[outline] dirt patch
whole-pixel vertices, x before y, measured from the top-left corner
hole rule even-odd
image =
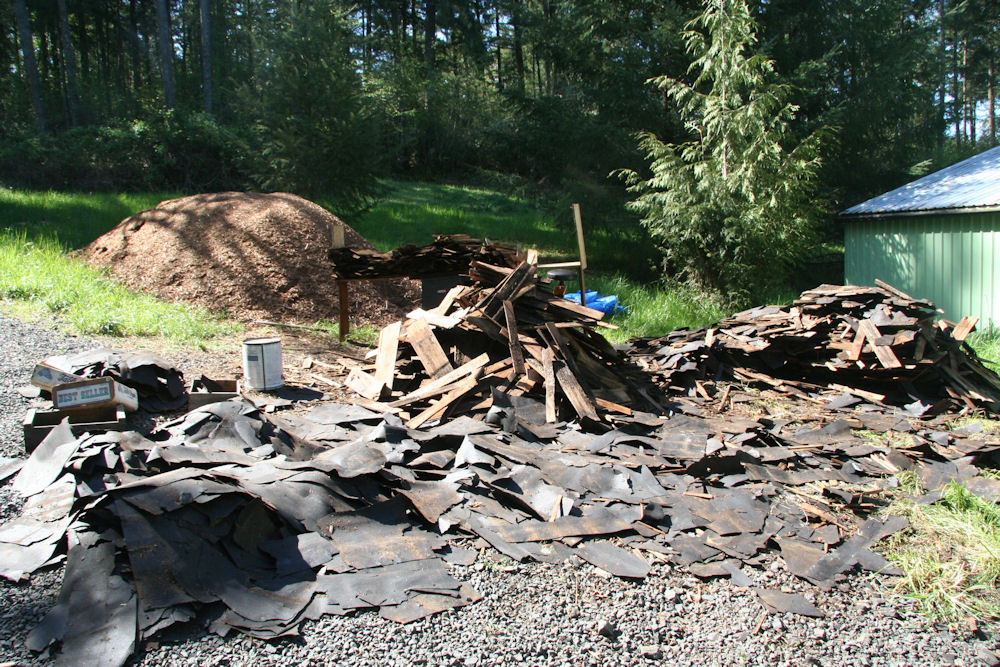
[[[347,247],[373,249],[361,235],[319,205],[292,194],[226,192],[196,195],[165,201],[153,208],[131,216],[93,242],[83,252],[91,263],[109,268],[115,277],[136,289],[176,302],[192,303],[242,320],[265,319],[309,324],[322,319],[335,320],[339,314],[337,289],[332,276],[333,266],[326,256],[333,228],[342,226]],[[351,288],[351,320],[384,324],[416,306],[419,294],[416,281],[354,283]]]

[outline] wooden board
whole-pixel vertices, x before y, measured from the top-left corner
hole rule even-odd
[[[555,363],[555,377],[560,387],[569,400],[574,409],[580,417],[595,420],[599,418],[592,402],[575,377],[563,363]]]
[[[446,387],[464,377],[475,373],[489,362],[489,355],[484,353],[471,361],[448,373],[434,380],[405,396],[389,403],[393,407],[399,407],[444,393]]]
[[[398,321],[388,325],[381,330],[379,337],[374,375],[375,380],[383,384],[387,390],[392,391],[393,379],[397,357],[398,343],[402,323]]]
[[[546,422],[553,423],[557,421],[556,406],[556,381],[554,367],[554,356],[552,350],[547,347],[542,350],[542,374],[544,379],[545,399],[545,408]]]
[[[519,340],[520,338],[512,301],[506,300],[502,302],[506,323],[507,334],[514,371],[517,376],[522,376],[525,372],[524,359]]]
[[[407,341],[413,348],[429,376],[434,379],[439,378],[454,370],[443,349],[425,320],[414,320],[409,324],[406,335]]]

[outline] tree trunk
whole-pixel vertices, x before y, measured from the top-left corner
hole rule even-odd
[[[962,143],[962,124],[960,78],[958,55],[959,41],[956,34],[956,38],[953,47],[952,57],[954,82],[953,91],[953,108],[956,145],[960,147]]]
[[[425,7],[424,53],[425,68],[427,76],[430,76],[434,70],[436,31],[437,31],[436,22],[436,0],[426,0]]]
[[[212,104],[213,92],[212,59],[211,29],[209,0],[199,0],[201,24],[201,45],[202,67],[204,110],[210,117],[213,112]]]
[[[502,64],[502,48],[501,31],[500,12],[498,7],[494,15],[495,23],[496,55],[497,83],[498,89],[501,94],[504,90],[504,84]]]
[[[944,142],[946,131],[946,91],[947,87],[946,48],[947,35],[944,22],[945,14],[945,0],[938,0],[938,6],[940,38],[938,48],[938,59],[940,83],[938,94],[938,118],[939,126],[937,132],[937,155],[939,162],[943,157]]]
[[[166,109],[172,109],[175,105],[175,92],[173,70],[173,42],[171,34],[169,13],[166,0],[157,0],[157,18],[163,89]]]
[[[70,33],[66,0],[57,0],[64,65],[65,77],[67,89],[68,105],[71,126],[76,127],[80,122],[80,106],[76,75],[77,64]]]
[[[32,31],[26,5],[24,0],[15,0],[15,7],[16,21],[20,37],[25,75],[28,81],[30,98],[36,121],[38,131],[43,134],[46,130],[46,122],[43,105],[37,63],[35,56]]]
[[[988,69],[988,94],[989,116],[989,128],[990,146],[996,146],[996,109],[995,78],[996,74],[995,69],[995,60],[991,53]]]
[[[520,93],[524,94],[525,74],[525,69],[521,29],[520,6],[520,0],[514,0],[512,8],[511,20],[513,25],[513,42],[514,59],[516,78],[516,86]]]
[[[130,54],[132,67],[132,82],[133,88],[136,92],[141,87],[142,81],[142,61],[141,56],[142,50],[138,27],[138,22],[136,10],[136,0],[130,0],[128,9]]]

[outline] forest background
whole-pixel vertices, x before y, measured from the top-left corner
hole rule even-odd
[[[584,201],[589,225],[634,231],[641,215],[625,206],[632,196],[615,170],[649,174],[648,156],[637,139],[639,132],[669,143],[692,139],[689,111],[652,78],[694,83],[696,54],[685,48],[684,29],[705,7],[695,0],[310,0],[16,0],[0,5],[0,181],[10,187],[95,191],[212,191],[234,189],[284,190],[332,203],[333,211],[346,219],[378,200],[382,177],[481,183],[564,207],[569,201]],[[840,237],[835,212],[996,144],[996,68],[1000,50],[1000,4],[984,0],[770,0],[749,3],[758,38],[749,47],[767,55],[796,109],[781,140],[791,146],[824,129],[811,205],[823,211],[818,244],[800,250],[799,271],[814,278]]]

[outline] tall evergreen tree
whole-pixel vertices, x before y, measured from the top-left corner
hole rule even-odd
[[[758,42],[746,0],[706,0],[703,13],[689,25],[685,35],[689,52],[696,57],[690,70],[695,76],[692,84],[662,75],[652,81],[675,102],[693,139],[680,143],[665,143],[650,133],[642,135],[640,145],[651,162],[652,177],[644,179],[634,171],[621,172],[637,196],[629,206],[644,216],[643,223],[663,250],[666,273],[728,294],[740,294],[784,280],[799,252],[810,242],[819,208],[814,197],[814,177],[819,164],[817,153],[820,137],[816,133],[790,151],[783,146],[797,107],[789,102],[790,87],[777,81],[772,60],[751,51]]]
[[[43,103],[37,63],[35,55],[33,33],[28,12],[26,7],[25,0],[15,0],[15,11],[23,58],[23,70],[28,82],[30,97],[39,133],[46,132],[46,118]]]
[[[170,11],[167,0],[157,0],[157,20],[162,81],[165,105],[167,109],[172,109],[175,105],[175,92],[173,62],[173,40],[170,22]]]

